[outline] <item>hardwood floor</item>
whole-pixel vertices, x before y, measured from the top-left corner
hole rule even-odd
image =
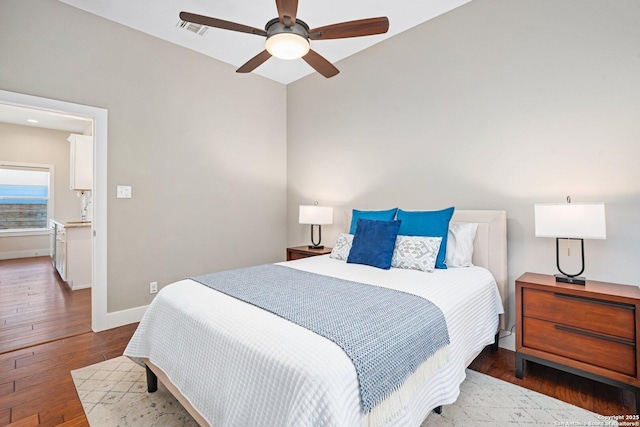
[[[51,278],[53,271],[47,258],[26,260],[0,261],[0,331],[0,348],[10,348],[3,342],[5,338],[20,349],[0,352],[0,426],[22,427],[39,426],[61,426],[66,427],[89,426],[71,378],[70,371],[121,355],[138,324],[134,324],[98,333],[80,329],[73,329],[68,325],[58,329],[66,334],[73,330],[78,331],[76,335],[55,339],[53,332],[58,328],[50,326],[56,322],[66,323],[61,315],[62,306],[54,304],[47,309],[47,305],[59,298],[75,310],[82,313],[81,305],[88,313],[90,306],[90,297],[74,301],[76,290],[70,297],[61,288],[59,297],[43,295],[45,289],[64,284]],[[515,354],[503,349],[494,352],[486,348],[469,368],[503,380],[556,398],[603,415],[635,414],[635,396],[629,392],[529,362],[524,379],[515,379]],[[28,341],[38,339],[49,340],[44,343],[29,346]],[[24,328],[17,332],[17,325],[11,321],[19,319]],[[32,332],[44,330],[43,326],[49,326],[46,333]],[[31,324],[28,320],[28,313],[34,316]],[[5,294],[4,286],[8,284],[9,291]],[[12,331],[4,336],[5,328]],[[8,318],[5,309],[10,306]],[[41,326],[29,328],[28,324]]]
[[[88,426],[69,371],[121,355],[137,324],[130,325],[96,334],[91,331],[91,293],[90,289],[71,291],[55,272],[48,257],[0,261],[0,426],[9,424],[13,427],[42,426]]]
[[[134,324],[98,333],[91,332],[0,355],[0,426],[26,419],[32,420],[28,426],[89,426],[73,383],[70,371],[121,355],[137,325]]]
[[[85,289],[72,291],[59,277],[52,266],[48,256],[15,260],[0,260],[0,354],[34,345],[91,331],[91,289]]]
[[[619,415],[636,414],[635,402],[635,396],[632,392],[581,377],[531,362],[527,362],[524,379],[515,378],[515,352],[501,348],[497,351],[492,351],[487,347],[483,352],[472,362],[469,368],[488,375],[555,398],[574,405],[602,415]]]

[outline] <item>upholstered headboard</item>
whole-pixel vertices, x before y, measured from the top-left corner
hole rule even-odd
[[[503,303],[505,313],[509,313],[507,304],[508,300],[507,255],[507,232],[506,211],[498,210],[455,210],[451,222],[456,223],[477,223],[478,227],[474,243],[473,264],[488,269],[492,274],[496,281]],[[351,221],[351,209],[345,209],[344,226],[348,233]],[[506,329],[506,318],[503,314],[500,319],[500,329]]]
[[[506,211],[482,210],[455,210],[451,222],[456,223],[479,223],[474,243],[473,264],[488,269],[495,278],[506,314],[508,312],[507,304],[508,300],[507,253],[507,232]],[[506,316],[501,314],[500,323],[500,329],[506,329]]]

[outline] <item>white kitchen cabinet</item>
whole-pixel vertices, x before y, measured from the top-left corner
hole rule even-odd
[[[57,268],[56,263],[56,255],[55,257],[57,240],[56,230],[57,224],[54,220],[50,219],[49,221],[50,239],[50,253],[52,264],[54,268]]]
[[[55,261],[55,267],[63,281],[66,281],[66,231],[64,227],[59,224],[56,228],[56,238]]]
[[[56,241],[55,262],[56,268],[62,280],[66,282],[72,290],[91,287],[92,279],[92,257],[91,228],[90,224],[64,226],[58,223],[56,231]]]
[[[93,137],[85,135],[71,134],[68,139],[70,143],[70,190],[85,191],[92,189],[93,179]]]

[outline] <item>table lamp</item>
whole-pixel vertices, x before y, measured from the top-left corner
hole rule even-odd
[[[555,274],[556,282],[584,285],[587,280],[579,275],[584,272],[584,239],[606,239],[605,208],[604,203],[571,203],[571,198],[567,196],[567,203],[543,204],[535,204],[535,237],[551,237],[556,238],[556,260],[558,271],[562,274]],[[567,239],[569,244],[571,239],[581,240],[581,270],[575,274],[567,274],[560,268],[559,253],[559,239]]]
[[[321,225],[330,225],[333,221],[333,207],[318,206],[317,202],[313,205],[299,205],[299,224],[307,224],[311,225],[311,241],[312,245],[308,245],[309,249],[321,249],[325,247],[320,245],[321,241]],[[314,238],[314,226],[318,225],[318,240],[316,244]]]

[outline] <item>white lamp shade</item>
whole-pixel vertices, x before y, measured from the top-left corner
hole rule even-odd
[[[312,205],[299,205],[299,224],[324,225],[328,225],[333,223],[333,208],[329,207]]]
[[[606,239],[606,232],[605,209],[604,203],[561,203],[557,204],[535,204],[535,237],[571,238],[594,239]]]

